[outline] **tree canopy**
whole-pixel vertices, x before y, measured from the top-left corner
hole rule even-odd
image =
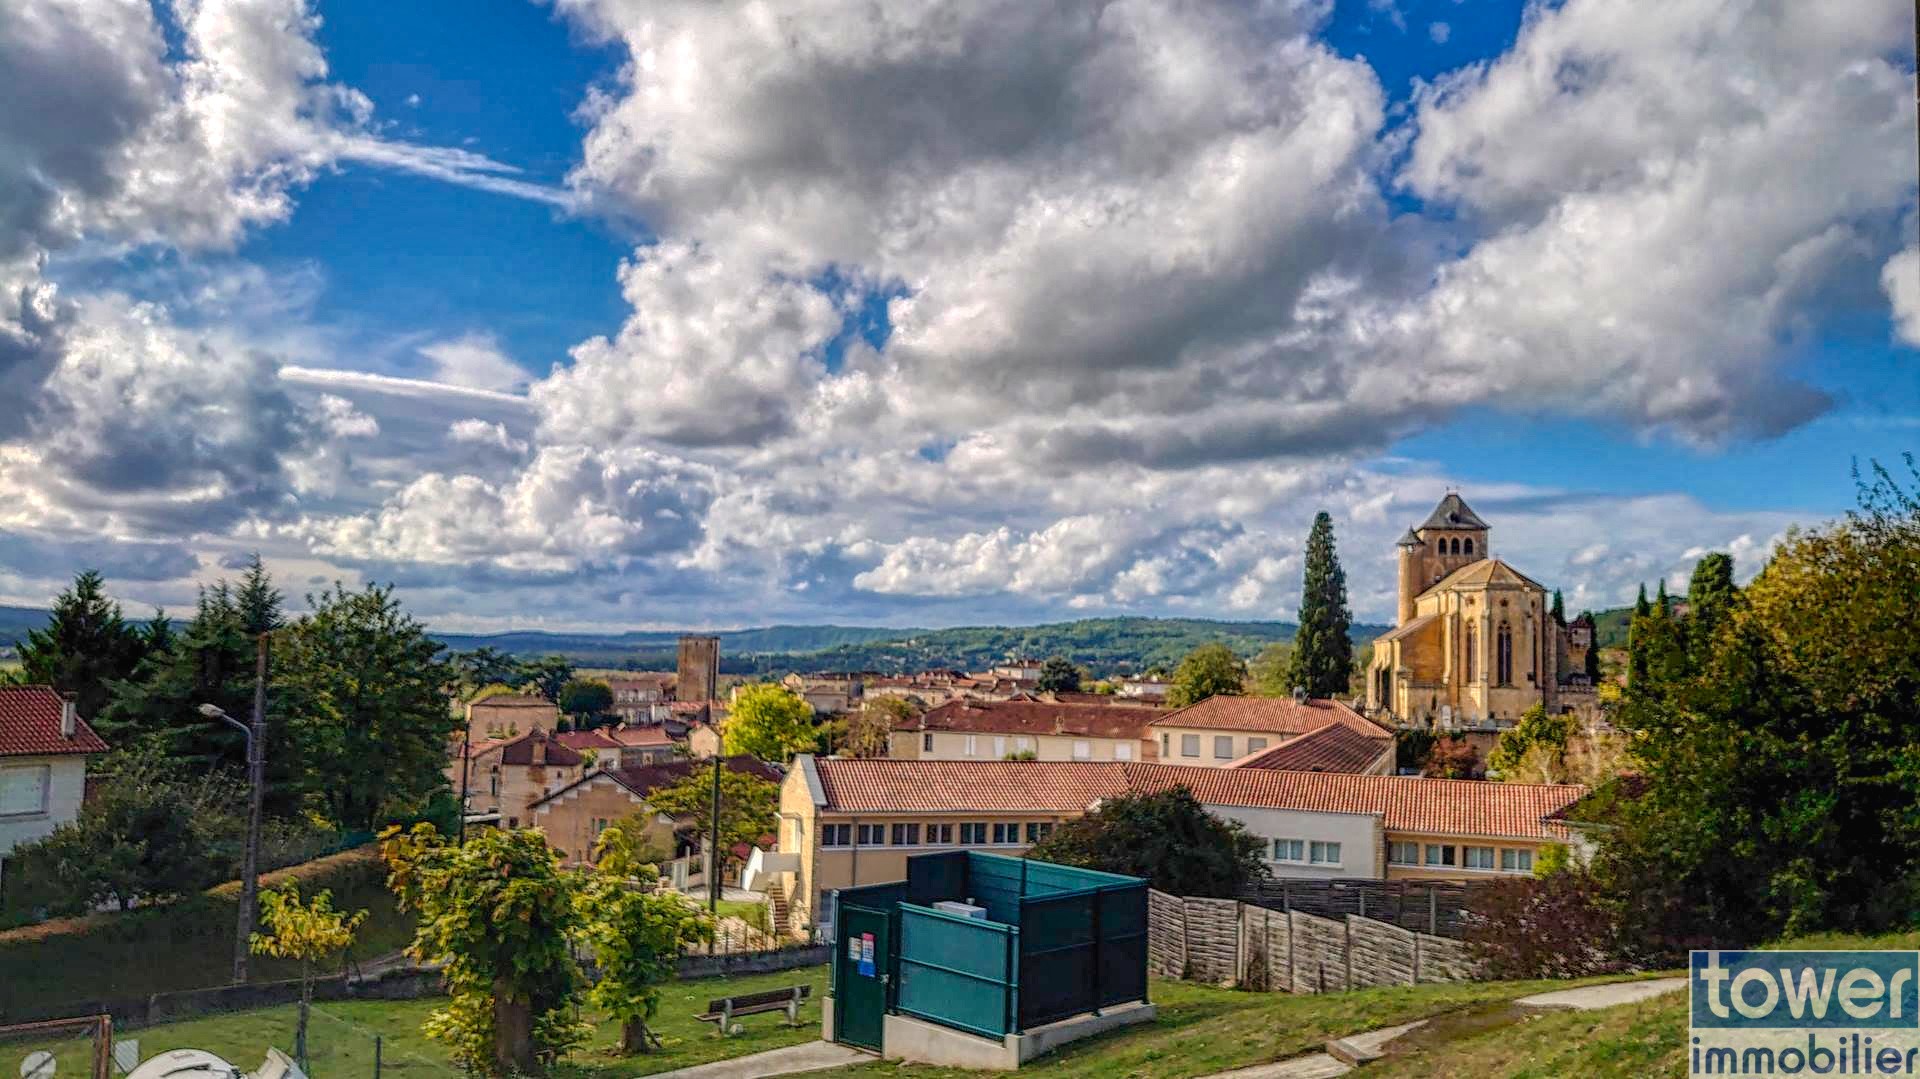
[[[1081,689],[1083,677],[1082,671],[1068,659],[1055,655],[1044,662],[1037,684],[1037,689],[1043,692],[1077,692]]]
[[[1172,707],[1183,707],[1217,695],[1239,695],[1244,692],[1247,670],[1243,660],[1224,644],[1215,642],[1198,646],[1183,659],[1174,673],[1168,693],[1168,704]]]
[[[79,713],[91,721],[100,714],[114,683],[130,676],[147,652],[147,638],[124,620],[120,605],[105,596],[103,578],[97,571],[85,570],[56,598],[47,627],[29,631],[18,652],[25,682],[47,684],[60,691],[76,694]]]
[[[1262,841],[1238,824],[1210,815],[1185,786],[1157,793],[1113,798],[1078,820],[1063,823],[1029,852],[1033,858],[1086,868],[1149,878],[1154,888],[1180,896],[1232,897],[1245,885],[1265,875]]]
[[[557,702],[560,712],[583,721],[582,726],[588,726],[611,711],[614,701],[612,689],[605,681],[574,678],[568,681],[562,689]]]
[[[749,754],[771,762],[783,763],[814,745],[813,709],[805,700],[790,690],[776,684],[764,683],[744,687],[735,694],[721,728],[725,751],[729,754]]]
[[[1316,515],[1307,540],[1298,631],[1293,643],[1288,688],[1304,687],[1309,697],[1330,698],[1348,693],[1352,676],[1351,620],[1344,572],[1335,549],[1331,515],[1323,511]]]
[[[723,764],[720,769],[721,802],[718,835],[723,863],[738,861],[732,850],[737,845],[753,846],[764,836],[774,834],[778,824],[778,785],[752,774],[735,770]],[[652,808],[675,818],[694,820],[703,839],[712,832],[712,773],[704,768],[669,786],[653,791],[646,799]]]

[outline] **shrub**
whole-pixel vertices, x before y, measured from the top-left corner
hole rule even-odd
[[[1637,969],[1621,944],[1619,922],[1587,870],[1569,866],[1547,877],[1504,879],[1474,891],[1466,919],[1468,950],[1486,978],[1499,979],[1569,978]]]

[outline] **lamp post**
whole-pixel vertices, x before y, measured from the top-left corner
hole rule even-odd
[[[233,980],[238,985],[248,980],[248,961],[257,905],[259,851],[263,809],[265,736],[264,719],[268,635],[262,632],[257,639],[256,676],[251,724],[242,723],[217,705],[203,702],[197,710],[205,717],[220,720],[240,731],[245,737],[250,793],[248,828],[241,877],[241,895],[237,920]]]

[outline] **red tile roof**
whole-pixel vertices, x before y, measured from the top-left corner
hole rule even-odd
[[[556,790],[533,803],[535,807],[545,804],[586,783],[602,778],[612,779],[637,797],[643,798],[653,791],[677,783],[696,772],[704,774],[711,766],[711,761],[683,759],[641,765],[592,771],[574,782]],[[757,776],[777,784],[784,778],[783,772],[771,765],[747,754],[723,758],[724,764],[728,770]]]
[[[1025,811],[1080,813],[1099,800],[1127,793],[1152,793],[1184,785],[1206,805],[1379,815],[1387,831],[1520,838],[1556,838],[1546,819],[1587,792],[1579,785],[1547,786],[1423,778],[1130,763],[1078,762],[927,761],[886,759],[819,759],[815,763],[828,811],[847,813],[918,813]]]
[[[602,730],[592,730],[560,732],[553,736],[555,741],[575,751],[588,749],[601,750],[618,750],[622,745]]]
[[[467,748],[467,757],[479,757],[497,749],[501,752],[501,763],[505,765],[531,766],[535,739],[545,743],[545,764],[557,766],[576,766],[584,763],[584,758],[557,737],[541,731],[530,731],[518,735],[474,741]]]
[[[471,707],[476,708],[524,708],[557,711],[557,706],[543,697],[522,695],[500,694],[474,702]]]
[[[74,737],[68,738],[61,733],[63,698],[52,687],[44,685],[0,687],[0,756],[36,756],[99,753],[105,752],[110,748],[83,720],[76,717]]]
[[[1146,725],[1166,712],[1160,709],[1138,705],[1085,704],[1029,700],[991,701],[961,699],[949,701],[918,716],[898,722],[893,729],[905,731],[938,730],[983,733],[1027,735],[1068,735],[1110,738],[1135,739],[1144,737]]]
[[[1245,767],[1275,770],[1364,773],[1393,747],[1393,739],[1384,732],[1370,734],[1344,723],[1332,722],[1316,730],[1289,740],[1277,746],[1256,751],[1230,763],[1227,767]]]
[[[1100,800],[1127,792],[1127,780],[1121,764],[1105,762],[939,761],[892,759],[837,759],[818,759],[817,770],[829,809],[845,812],[929,812],[1015,810],[1079,813]]]
[[[1341,722],[1367,733],[1385,733],[1384,729],[1361,716],[1350,707],[1338,701],[1318,698],[1298,702],[1288,697],[1213,696],[1155,719],[1154,725],[1297,735],[1309,733],[1331,722]]]

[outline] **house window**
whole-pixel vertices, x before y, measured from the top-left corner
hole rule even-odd
[[[1133,759],[1133,748],[1131,743],[1122,741],[1114,744],[1113,756],[1116,761],[1129,761]]]
[[[1451,845],[1443,845],[1427,844],[1425,848],[1425,855],[1424,864],[1428,866],[1438,866],[1451,867],[1456,864],[1455,848]]]
[[[20,816],[45,814],[48,810],[51,769],[50,765],[0,768],[0,816]]]
[[[1052,822],[1028,822],[1026,826],[1026,837],[1029,844],[1039,842],[1049,837],[1055,827]]]
[[[1250,754],[1265,749],[1268,744],[1268,739],[1261,737],[1249,737],[1247,744],[1247,752]]]
[[[1306,860],[1305,845],[1302,840],[1294,839],[1274,839],[1272,843],[1272,861],[1283,862],[1304,863]]]
[[[1494,848],[1481,846],[1468,846],[1463,848],[1463,866],[1468,869],[1491,870],[1494,866]]]
[[[964,740],[964,751],[965,755],[971,757],[977,755],[977,736],[968,733]]]
[[[920,825],[916,823],[897,823],[892,826],[892,844],[898,846],[912,846],[919,845],[920,839]]]
[[[960,825],[960,836],[959,841],[961,845],[982,845],[986,843],[987,827],[985,823],[968,822]]]
[[[1388,854],[1389,863],[1395,865],[1417,865],[1419,861],[1419,845],[1412,842],[1397,841],[1389,843]]]
[[[1165,757],[1170,756],[1169,741],[1169,735],[1163,732],[1160,737],[1160,756]]]
[[[1006,738],[1002,736],[995,736],[993,739],[993,756],[997,759],[1004,759],[1007,755],[1007,745]]]
[[[1091,751],[1090,742],[1086,740],[1075,740],[1072,745],[1072,755],[1074,760],[1087,760],[1091,758]]]
[[[928,845],[951,845],[953,841],[953,825],[945,823],[930,823],[925,826],[925,840]]]
[[[497,798],[500,791],[500,777],[498,765],[491,768],[489,784],[490,788],[490,795]]]
[[[923,752],[931,753],[934,748],[934,735],[930,732],[923,733]]]
[[[608,819],[600,818],[594,818],[592,826],[592,833],[595,838],[599,837],[606,829],[610,823]]]
[[[880,846],[886,844],[885,826],[878,824],[860,824],[857,832],[858,846]]]
[[[1024,753],[1030,751],[1032,747],[1031,739],[1024,736],[1015,737],[1014,745],[1016,753]]]
[[[1216,736],[1213,740],[1213,756],[1217,759],[1228,760],[1233,759],[1233,738],[1229,736]]]
[[[997,845],[1018,844],[1020,840],[1020,825],[1016,823],[997,823],[992,824],[992,842]]]
[[[1181,756],[1195,758],[1200,757],[1200,736],[1196,734],[1182,734]]]
[[[1525,873],[1531,873],[1533,868],[1533,854],[1532,850],[1508,849],[1501,849],[1501,869],[1506,872]]]
[[[847,846],[851,844],[852,832],[851,824],[823,824],[820,829],[820,837],[821,845],[829,847],[842,846]]]
[[[1309,859],[1312,864],[1338,865],[1341,861],[1341,844],[1336,842],[1312,841],[1309,848]]]

